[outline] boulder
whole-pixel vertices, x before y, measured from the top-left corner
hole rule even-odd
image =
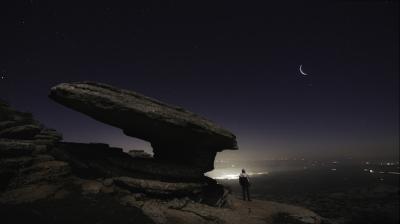
[[[20,172],[15,181],[15,185],[18,186],[29,184],[45,182],[55,182],[65,177],[70,174],[70,168],[68,163],[61,161],[51,160],[49,161],[39,162],[29,167],[20,169]]]
[[[35,200],[45,196],[51,192],[48,183],[57,182],[70,174],[70,169],[67,163],[60,161],[55,161],[54,157],[48,154],[51,149],[61,138],[59,134],[54,130],[45,128],[42,124],[34,120],[32,114],[14,110],[7,104],[0,100],[0,191],[6,191],[1,197],[2,200],[9,201],[26,201]]]
[[[0,138],[20,139],[33,139],[33,137],[39,133],[40,133],[41,129],[42,128],[37,125],[30,124],[24,125],[10,127],[1,131],[0,132]]]
[[[62,135],[55,130],[53,129],[49,129],[45,128],[41,130],[41,132],[34,136],[34,139],[41,140],[47,140],[57,142],[62,140]]]
[[[133,192],[141,192],[152,195],[178,196],[187,195],[192,195],[199,194],[202,190],[205,185],[204,183],[189,183],[185,182],[181,183],[174,183],[152,180],[140,179],[128,177],[117,177],[113,179],[115,184],[120,187],[125,188]]]
[[[152,158],[134,158],[127,153],[125,153],[119,148],[110,147],[106,144],[94,143],[78,143],[62,142],[57,145],[57,148],[52,150],[53,155],[60,160],[67,161],[78,176],[82,178],[96,178],[122,176],[128,176],[137,178],[154,179],[171,182],[184,181],[192,182],[195,181],[203,181],[204,177],[202,169],[186,165],[165,161],[159,161]]]
[[[142,207],[144,203],[143,201],[137,200],[137,198],[133,195],[126,195],[120,198],[120,203],[125,206],[138,207],[138,208]]]
[[[214,207],[230,207],[228,197],[230,193],[229,192],[224,186],[216,183],[209,183],[203,189],[200,196],[200,202]]]
[[[203,173],[212,170],[216,153],[226,149],[237,149],[236,137],[230,132],[222,128],[208,120],[198,115],[176,106],[170,105],[134,92],[113,87],[108,85],[90,82],[78,82],[74,83],[63,83],[56,86],[51,89],[50,98],[63,105],[83,113],[99,121],[122,129],[125,134],[129,136],[139,138],[151,142],[153,149],[154,159],[161,161],[163,160],[178,164],[184,164],[200,168]]]
[[[18,188],[7,191],[1,194],[0,195],[0,203],[16,204],[25,203],[30,203],[36,201],[40,199],[44,199],[51,196],[59,189],[60,189],[61,185],[49,184],[36,184],[32,185],[28,185]]]
[[[17,124],[19,123],[15,121],[11,121],[7,120],[5,121],[1,121],[0,124],[0,131],[1,131],[8,128],[15,126],[19,125]]]
[[[86,180],[88,181],[83,181],[82,185],[81,183],[82,193],[85,194],[96,194],[100,193],[102,188],[103,188],[103,184],[101,182],[94,180]]]
[[[23,156],[24,157],[8,158],[7,158],[0,160],[0,167],[5,168],[16,169],[25,167],[33,165],[32,164],[34,159],[33,157]]]
[[[6,126],[9,126],[10,122],[14,122],[12,126],[26,124],[36,123],[33,118],[32,114],[30,113],[17,111],[13,109],[6,104],[0,104],[0,130]]]
[[[152,158],[152,155],[148,153],[143,150],[129,150],[128,154],[134,158]]]
[[[37,148],[37,146],[34,141],[26,140],[18,140],[4,139],[0,139],[0,156],[3,157],[17,157],[22,156],[31,155],[33,151]]]

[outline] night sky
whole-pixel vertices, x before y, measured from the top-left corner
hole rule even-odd
[[[326,4],[312,2],[304,3],[285,1],[265,1],[262,5],[247,1],[186,1],[136,2],[130,1],[120,4],[114,1],[85,3],[70,1],[15,0],[0,3],[1,28],[0,33],[0,96],[18,109],[31,112],[43,123],[62,132],[66,141],[89,142],[102,142],[121,147],[151,150],[150,144],[123,135],[120,130],[101,123],[52,101],[47,97],[52,86],[62,82],[89,80],[106,83],[138,92],[187,109],[206,117],[237,135],[240,150],[223,153],[223,158],[244,159],[274,159],[284,157],[312,158],[345,157],[364,158],[397,157],[399,144],[399,31],[399,4],[395,1],[343,1]],[[308,76],[304,76],[298,71],[301,64]]]

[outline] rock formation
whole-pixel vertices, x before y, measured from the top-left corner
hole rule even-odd
[[[211,169],[215,153],[226,148],[236,148],[235,136],[208,121],[182,109],[170,106],[124,90],[117,90],[108,86],[84,83],[78,85],[76,92],[61,91],[65,86],[73,90],[77,84],[62,84],[63,88],[54,88],[51,96],[70,106],[77,102],[77,107],[99,120],[113,122],[111,118],[123,117],[129,120],[129,125],[121,126],[126,133],[151,140],[152,146],[156,145],[155,158],[133,157],[121,149],[98,143],[80,143],[62,142],[62,135],[56,131],[45,127],[30,114],[14,110],[7,104],[0,100],[0,211],[1,223],[87,223],[152,223],[161,224],[174,223],[178,224],[191,223],[217,224],[246,223],[272,223],[273,215],[284,212],[296,218],[301,223],[320,223],[319,215],[305,209],[281,204],[254,200],[251,204],[235,199],[227,189],[202,173]],[[167,156],[167,152],[172,153],[183,153],[182,160],[188,159],[192,164]],[[166,131],[171,140],[165,139],[160,130]],[[202,165],[199,158],[205,159],[208,164]],[[97,88],[112,92],[95,92]],[[76,101],[80,92],[83,101]],[[124,94],[133,94],[124,100]],[[136,107],[134,102],[141,104]],[[112,112],[115,106],[117,112]],[[133,125],[138,121],[138,127]],[[93,103],[90,99],[97,99]],[[110,99],[105,96],[110,94]],[[128,102],[124,107],[123,102]],[[182,133],[182,139],[178,137]]]
[[[235,136],[228,131],[197,115],[182,108],[166,104],[131,91],[120,89],[103,84],[86,82],[59,84],[51,89],[50,98],[60,103],[90,116],[100,121],[120,128],[128,135],[150,141],[154,151],[154,157],[133,157],[119,149],[110,147],[104,144],[94,144],[60,143],[58,148],[53,151],[56,157],[69,162],[73,170],[77,170],[80,175],[86,174],[93,178],[105,177],[109,178],[122,177],[114,180],[118,185],[132,190],[141,191],[150,194],[156,192],[165,195],[194,197],[206,203],[213,205],[221,205],[225,203],[224,189],[213,180],[204,176],[205,172],[212,170],[216,153],[225,149],[237,149]]]
[[[131,91],[116,88],[108,85],[89,82],[78,82],[76,83],[63,83],[56,86],[51,89],[50,98],[68,107],[81,112],[99,121],[122,129],[126,135],[139,138],[150,142],[152,146],[155,160],[162,161],[166,161],[174,164],[178,164],[192,168],[204,173],[212,170],[216,153],[226,149],[237,149],[236,137],[233,134],[202,117],[179,107],[167,104]]]
[[[134,158],[152,158],[152,155],[148,153],[143,150],[129,150],[128,154]]]
[[[11,108],[5,103],[0,100],[0,188],[3,192],[0,198],[0,202],[5,203],[14,203],[27,202],[42,198],[52,194],[62,187],[65,182],[65,177],[70,174],[70,166],[66,162],[55,159],[50,153],[52,149],[63,137],[54,130],[46,128],[38,122],[34,120],[31,114],[17,111]]]

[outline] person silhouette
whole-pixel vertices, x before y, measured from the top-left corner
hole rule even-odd
[[[242,171],[240,175],[239,176],[239,182],[241,186],[242,190],[243,198],[243,200],[246,200],[246,197],[248,201],[251,201],[250,196],[249,190],[250,184],[249,176],[248,175],[245,170],[246,169],[242,169]]]

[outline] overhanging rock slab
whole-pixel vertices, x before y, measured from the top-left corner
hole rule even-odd
[[[222,128],[210,121],[198,115],[177,106],[170,105],[132,91],[121,89],[103,84],[91,82],[77,82],[73,83],[63,83],[56,86],[51,89],[50,98],[63,105],[83,113],[99,121],[122,129],[126,135],[151,142],[153,149],[155,160],[162,160],[182,164],[190,165],[194,167],[199,167],[205,172],[212,170],[216,153],[226,149],[237,149],[236,137],[230,132]]]

